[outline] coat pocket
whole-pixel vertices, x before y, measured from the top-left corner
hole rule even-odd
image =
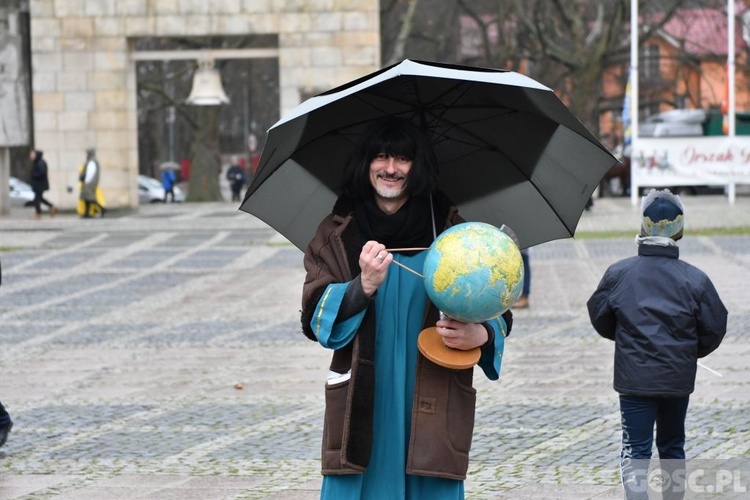
[[[472,369],[456,371],[440,367],[425,359],[420,365],[414,404],[412,411],[410,446],[407,462],[407,473],[416,475],[440,477],[461,480],[465,479],[468,468],[469,456],[474,426],[476,391],[471,385],[472,379]]]
[[[446,430],[447,435],[452,447],[457,451],[463,453],[469,453],[471,446],[475,420],[476,394],[476,389],[461,382],[455,373],[449,386],[449,391],[447,403]]]
[[[327,383],[325,387],[325,407],[323,437],[323,452],[325,457],[327,452],[338,451],[342,448],[342,441],[346,411],[347,397],[349,388],[350,380],[347,379],[341,382],[333,384]]]

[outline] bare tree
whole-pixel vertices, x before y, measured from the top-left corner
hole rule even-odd
[[[406,52],[406,45],[409,35],[413,30],[414,18],[419,1],[420,0],[408,0],[407,8],[400,26],[393,48],[391,55],[387,60],[386,65],[390,65],[395,64],[404,59],[404,55]]]
[[[196,121],[198,125],[194,131],[194,140],[191,147],[191,166],[190,187],[187,197],[187,201],[195,202],[222,201],[222,197],[219,185],[219,176],[221,172],[221,163],[219,151],[219,106],[196,106]]]
[[[462,56],[463,62],[489,66],[517,71],[523,71],[524,56],[529,50],[523,48],[531,43],[530,34],[523,25],[519,25],[513,2],[479,2],[468,0],[457,0],[461,10],[477,27],[481,48],[475,57]]]
[[[588,128],[597,134],[600,114],[613,105],[602,97],[602,77],[612,67],[625,67],[629,64],[630,0],[460,0],[443,2],[443,11],[455,4],[457,8],[451,19],[452,27],[439,30],[430,29],[426,24],[435,8],[428,0],[403,2],[395,0],[385,5],[383,25],[383,45],[394,54],[396,45],[390,40],[398,40],[398,49],[406,57],[421,57],[416,51],[420,40],[438,37],[455,39],[460,46],[464,19],[468,18],[478,27],[481,49],[478,55],[467,56],[457,51],[440,53],[446,62],[461,62],[520,70],[554,89]],[[643,25],[639,39],[644,40],[658,32],[680,6],[685,5],[690,0],[640,0],[641,12],[651,21]],[[393,12],[408,12],[407,7],[413,7],[411,15],[400,18]],[[398,25],[398,30],[388,25],[396,19],[408,21]],[[613,100],[621,106],[623,95]],[[623,87],[627,71],[622,71]]]
[[[457,61],[458,29],[456,22],[458,15],[458,5],[456,0],[382,0],[381,5],[381,58],[388,64],[394,64],[406,58],[447,62]]]

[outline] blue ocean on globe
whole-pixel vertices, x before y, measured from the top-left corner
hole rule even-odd
[[[496,317],[507,311],[522,293],[524,276],[523,263],[520,250],[511,236],[493,225],[477,222],[467,222],[452,227],[441,233],[429,248],[424,265],[425,288],[430,299],[443,313],[452,318],[467,322],[482,322]]]

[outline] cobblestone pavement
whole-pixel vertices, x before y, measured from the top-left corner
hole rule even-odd
[[[0,292],[0,397],[16,422],[7,444],[0,451],[0,498],[100,499],[105,498],[213,499],[236,498],[310,499],[319,497],[319,445],[322,429],[323,389],[329,353],[302,337],[297,320],[302,279],[302,254],[261,222],[227,203],[145,206],[136,213],[84,221],[67,214],[32,222],[29,209],[0,219],[0,257],[4,277]],[[612,343],[598,337],[589,325],[584,305],[609,263],[635,253],[633,239],[567,239],[544,244],[531,249],[532,283],[531,308],[517,311],[500,381],[491,383],[478,376],[478,415],[466,496],[475,499],[621,499],[618,481],[619,422],[616,397],[611,388]],[[722,376],[700,368],[688,418],[688,458],[750,458],[750,235],[688,235],[681,244],[682,257],[709,273],[730,311],[730,329],[723,346],[703,362]],[[750,227],[750,199],[741,198],[731,207],[723,197],[689,198],[686,229],[730,225]],[[580,231],[637,230],[637,210],[625,200],[603,199],[582,217]]]

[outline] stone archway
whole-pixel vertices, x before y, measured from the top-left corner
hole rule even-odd
[[[130,57],[136,62],[139,174],[158,178],[161,174],[158,166],[166,162],[179,163],[178,182],[189,192],[188,201],[217,201],[222,199],[221,187],[226,185],[224,173],[233,159],[250,172],[253,152],[247,147],[250,134],[263,142],[266,131],[279,117],[279,74],[277,36],[219,37],[143,38],[132,41],[135,50]],[[191,91],[196,63],[209,58],[219,74],[230,103],[217,106],[191,106],[185,101]]]

